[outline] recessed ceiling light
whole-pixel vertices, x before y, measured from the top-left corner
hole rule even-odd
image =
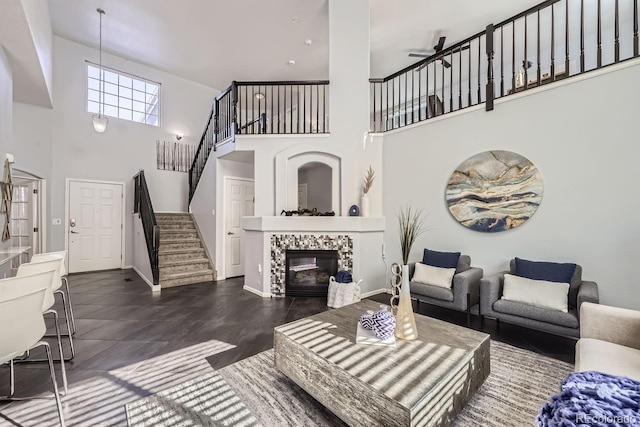
[[[297,24],[300,22],[300,18],[296,16],[295,16],[291,18],[292,23]]]
[[[265,97],[265,95],[263,93],[259,92],[255,94],[255,98],[259,100],[263,100]]]
[[[305,45],[311,45],[313,43],[311,39],[307,39],[304,41]]]
[[[293,60],[289,60],[287,64],[290,65],[295,65],[296,61],[295,63],[295,60],[291,59]]]

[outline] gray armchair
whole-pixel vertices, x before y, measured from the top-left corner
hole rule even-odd
[[[480,268],[470,266],[471,260],[468,255],[460,255],[458,262],[451,289],[444,288],[416,282],[410,281],[411,297],[416,299],[417,303],[423,302],[447,308],[465,312],[467,313],[467,326],[470,327],[470,308],[479,303],[480,281],[484,271]],[[415,263],[409,264],[410,276],[412,278],[415,268]]]
[[[582,280],[582,268],[577,264],[571,280],[568,296],[568,313],[514,301],[503,300],[502,297],[505,273],[515,274],[515,260],[510,261],[510,271],[501,272],[481,279],[480,286],[481,291],[480,304],[481,321],[486,316],[509,323],[559,335],[574,337],[580,337],[580,323],[579,314],[580,306],[585,302],[599,303],[599,296],[596,282]]]

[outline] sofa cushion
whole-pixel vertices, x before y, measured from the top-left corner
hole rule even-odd
[[[430,285],[422,283],[411,281],[410,284],[410,291],[412,295],[417,296],[423,296],[433,298],[439,300],[452,302],[454,299],[454,295],[452,290],[440,287]]]
[[[440,287],[450,289],[452,285],[453,277],[456,270],[455,268],[441,268],[416,262],[415,267],[415,271],[411,281]]]
[[[578,329],[579,323],[576,310],[572,309],[567,313],[560,311],[541,307],[537,307],[532,305],[520,302],[505,300],[498,300],[493,305],[493,310],[498,312],[540,321],[565,327]]]
[[[575,371],[588,371],[593,370],[615,375],[625,376],[635,380],[640,381],[640,350],[600,340],[588,338],[581,338],[576,345]]]
[[[432,251],[425,248],[424,250],[422,264],[424,264],[436,267],[447,268],[457,268],[460,256],[460,252],[444,252]]]
[[[577,307],[577,296],[579,288],[582,282],[582,269],[580,265],[576,264],[574,273],[570,280],[569,299],[569,307]],[[510,273],[516,275],[516,260],[512,259],[510,262]]]
[[[515,275],[536,280],[542,280],[551,282],[570,283],[571,280],[576,268],[576,264],[547,262],[535,262],[522,259],[515,257]]]
[[[558,310],[564,312],[568,312],[568,296],[569,284],[538,280],[529,279],[505,273],[502,299],[520,302],[540,307]]]

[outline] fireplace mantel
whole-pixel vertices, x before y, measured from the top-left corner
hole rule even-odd
[[[373,232],[381,232],[385,230],[385,217],[353,217],[339,216],[329,217],[317,216],[313,217],[309,216],[264,216],[262,217],[244,217],[243,222],[243,228],[248,231],[290,232],[294,231],[303,232],[356,232],[360,233]]]

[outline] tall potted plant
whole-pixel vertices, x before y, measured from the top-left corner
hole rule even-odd
[[[409,267],[408,265],[410,252],[415,241],[425,230],[424,224],[423,211],[414,209],[407,205],[406,207],[401,209],[398,215],[399,227],[399,235],[403,262],[402,269],[402,285],[400,290],[399,299],[396,316],[396,324],[395,337],[406,340],[414,340],[418,337],[410,294],[409,273]]]

